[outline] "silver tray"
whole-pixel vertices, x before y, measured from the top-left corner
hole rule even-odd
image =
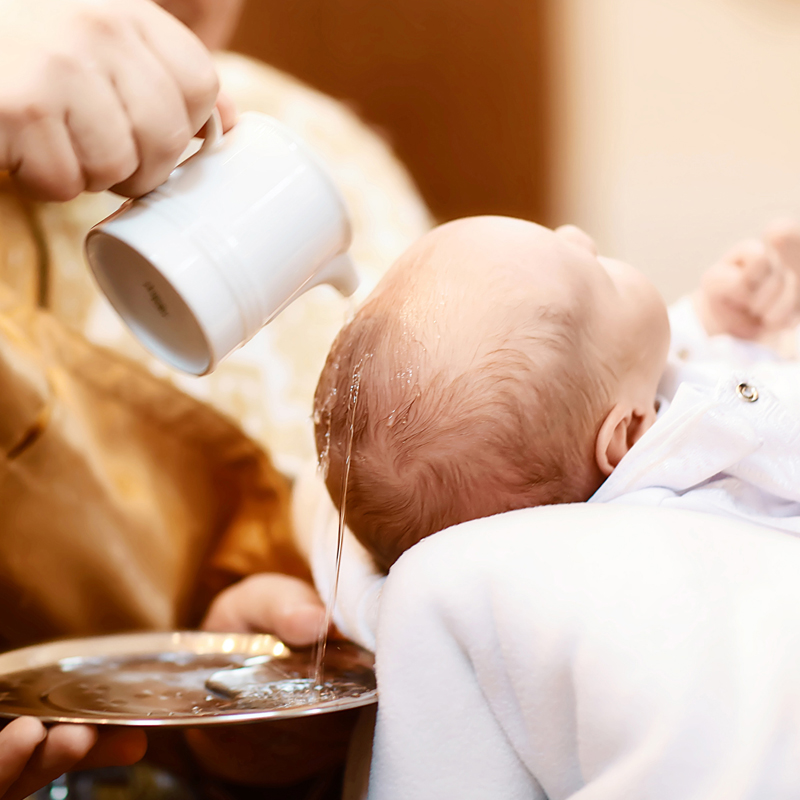
[[[45,722],[75,722],[131,726],[164,726],[189,727],[238,723],[321,714],[367,705],[377,701],[372,655],[352,642],[328,641],[321,685],[314,687],[314,652],[310,649],[293,650],[274,636],[258,634],[224,634],[200,632],[168,632],[127,634],[57,641],[0,654],[0,718],[33,715]]]

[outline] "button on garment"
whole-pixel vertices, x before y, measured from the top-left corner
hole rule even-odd
[[[592,498],[590,502],[616,502],[635,505],[655,505],[701,511],[750,521],[800,536],[800,403],[794,402],[800,383],[800,366],[789,362],[733,372],[713,385],[700,385],[690,380],[681,382],[668,408],[634,446]]]
[[[739,397],[748,402],[757,402],[759,395],[757,388],[747,383],[742,382],[738,384],[736,390]]]

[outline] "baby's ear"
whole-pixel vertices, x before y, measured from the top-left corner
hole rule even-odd
[[[618,403],[610,411],[602,424],[597,436],[595,453],[596,463],[603,476],[608,477],[642,434],[646,428],[646,417],[626,404]]]

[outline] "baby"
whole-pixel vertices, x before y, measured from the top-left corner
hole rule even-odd
[[[742,511],[741,491],[735,490],[727,506],[712,493],[698,501],[690,488],[719,489],[712,479],[754,473],[747,446],[723,464],[701,457],[697,464],[714,464],[710,474],[687,467],[687,454],[702,437],[685,435],[686,414],[706,431],[708,419],[724,419],[737,436],[744,428],[740,416],[759,393],[740,373],[730,378],[730,352],[715,361],[726,365],[722,379],[718,370],[694,370],[706,378],[700,399],[675,390],[685,382],[667,362],[670,349],[670,323],[666,306],[654,286],[632,266],[598,256],[593,240],[572,225],[554,231],[517,219],[481,216],[448,223],[427,234],[400,257],[334,343],[319,382],[315,400],[316,439],[332,500],[340,506],[346,476],[346,523],[383,569],[388,569],[402,552],[427,535],[464,521],[524,507],[590,500],[667,503],[669,498],[694,498],[684,504],[761,520],[761,506]],[[672,315],[686,329],[673,336],[679,342],[691,339],[709,357],[707,334],[730,334],[756,342],[797,323],[800,229],[783,222],[774,226],[762,242],[744,242],[709,272],[693,299],[678,305]],[[770,515],[800,519],[800,479],[785,492],[761,477],[754,483],[771,497]],[[744,360],[773,359],[766,349],[752,345]],[[770,436],[758,431],[759,449],[762,458],[768,450]],[[615,484],[609,479],[623,461],[632,465]],[[762,389],[762,412],[779,399]],[[719,441],[731,449],[728,431],[715,431]],[[663,479],[663,469],[675,471],[675,487]],[[793,433],[785,428],[771,437],[783,441]],[[654,499],[646,493],[653,485],[664,491]],[[664,450],[664,434],[675,446]],[[800,478],[800,446],[795,470]]]

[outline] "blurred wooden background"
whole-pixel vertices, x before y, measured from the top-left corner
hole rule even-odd
[[[644,268],[671,301],[695,285],[700,270],[741,237],[759,235],[767,220],[788,213],[800,219],[800,104],[794,102],[800,81],[800,2],[793,0],[370,0],[248,0],[234,46],[294,74],[334,96],[350,101],[367,121],[387,132],[398,154],[406,162],[434,213],[442,220],[461,215],[488,212],[512,214],[548,224],[574,222],[592,234],[602,251]]]
[[[435,216],[441,220],[478,213],[496,213],[518,216],[549,224],[551,211],[550,172],[548,168],[549,133],[547,0],[286,0],[248,0],[231,48],[267,62],[352,105],[363,119],[380,130],[409,168]]]

